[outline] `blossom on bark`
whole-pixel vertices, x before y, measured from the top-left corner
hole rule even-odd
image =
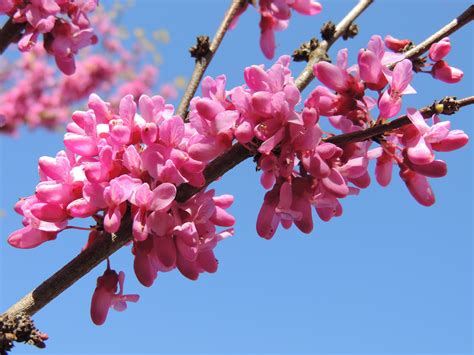
[[[125,276],[124,272],[120,271],[118,274],[115,270],[110,269],[110,265],[108,264],[107,268],[102,276],[97,279],[97,285],[92,296],[90,313],[93,323],[97,325],[102,325],[106,320],[110,308],[120,312],[125,310],[127,307],[127,302],[137,303],[139,299],[139,295],[135,294],[123,294],[123,287]]]

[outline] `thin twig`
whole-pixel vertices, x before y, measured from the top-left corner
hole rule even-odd
[[[227,12],[214,37],[210,45],[208,54],[196,61],[195,67],[191,79],[188,84],[187,88],[177,109],[176,114],[180,116],[184,119],[186,115],[188,107],[192,98],[193,98],[205,71],[213,58],[231,23],[242,7],[246,4],[248,0],[233,0]]]
[[[370,139],[374,137],[377,137],[411,123],[411,122],[407,115],[405,115],[386,123],[374,126],[370,128],[360,131],[343,134],[330,137],[323,141],[331,143],[338,145],[341,145],[353,142],[358,142]],[[430,118],[434,113],[443,114],[448,114],[448,111],[437,112],[432,105],[419,109],[424,118]],[[454,104],[459,106],[459,108],[474,104],[474,96],[471,96],[455,101]]]
[[[337,26],[334,34],[331,39],[327,41],[325,40],[319,43],[318,47],[310,55],[310,59],[306,66],[297,78],[295,84],[300,91],[304,90],[314,78],[313,70],[313,66],[320,61],[327,58],[327,52],[336,40],[340,38],[354,21],[366,8],[372,4],[374,0],[360,0],[358,4],[341,20]]]
[[[416,46],[405,53],[405,58],[412,60],[419,57],[427,51],[428,51],[432,44],[438,42],[443,38],[453,33],[474,19],[474,5],[470,5],[465,11],[452,21],[448,24]]]
[[[11,17],[0,30],[0,55],[4,52],[10,44],[18,40],[26,25],[25,23],[14,23]]]

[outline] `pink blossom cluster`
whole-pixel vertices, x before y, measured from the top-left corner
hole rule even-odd
[[[159,68],[144,63],[149,59],[146,52],[127,49],[120,40],[117,26],[105,14],[95,13],[91,20],[100,35],[103,45],[93,52],[76,60],[76,72],[71,76],[57,75],[55,68],[51,64],[47,52],[41,47],[37,46],[25,53],[15,62],[5,64],[6,71],[0,77],[0,83],[5,89],[0,95],[0,133],[15,133],[20,125],[25,124],[30,128],[42,127],[53,130],[60,128],[70,120],[71,114],[70,106],[82,104],[92,92],[111,95],[111,100],[113,107],[117,107],[122,97],[131,94],[138,98],[143,94],[150,94],[158,79]],[[173,84],[165,82],[159,92],[167,99],[172,99],[176,97],[177,91]]]
[[[267,191],[257,219],[257,233],[265,239],[272,238],[280,224],[286,229],[294,225],[306,234],[313,230],[312,209],[324,222],[342,214],[341,199],[358,193],[370,185],[369,162],[376,159],[375,176],[381,186],[389,185],[394,165],[398,165],[401,177],[409,191],[420,204],[428,206],[435,202],[427,177],[443,177],[447,170],[445,162],[435,159],[435,151],[447,152],[463,147],[468,141],[468,136],[461,130],[451,130],[450,123],[433,116],[433,125],[429,126],[419,111],[407,109],[411,124],[368,141],[347,143],[338,146],[327,141],[332,135],[360,131],[385,122],[401,112],[403,96],[416,92],[411,86],[413,75],[412,62],[399,53],[387,51],[381,36],[372,36],[366,49],[359,50],[356,64],[349,66],[347,49],[338,52],[336,64],[321,62],[314,65],[314,75],[325,86],[317,86],[303,102],[290,70],[290,56],[284,56],[268,69],[254,64],[244,70],[245,85],[226,90],[226,77],[205,78],[202,83],[202,96],[192,99],[187,123],[174,114],[174,109],[160,96],[141,96],[138,102],[139,114],[133,96],[128,95],[120,100],[118,114],[95,94],[89,96],[89,111],[74,113],[64,138],[65,150],[52,157],[41,157],[39,163],[40,182],[33,195],[19,201],[14,209],[23,216],[24,228],[12,233],[7,240],[15,247],[30,248],[56,238],[58,233],[68,228],[72,218],[94,218],[97,224],[90,233],[86,249],[105,233],[118,233],[125,219],[131,222],[135,274],[143,285],[151,287],[159,272],[177,268],[185,276],[194,280],[203,272],[215,272],[218,266],[213,250],[218,242],[233,234],[234,219],[226,210],[234,202],[231,195],[215,196],[213,190],[199,192],[184,203],[176,201],[177,188],[184,183],[200,188],[206,185],[203,172],[208,163],[226,151],[236,140],[254,154],[258,169],[262,171],[260,182]],[[123,276],[108,268],[98,281],[91,308],[91,315],[96,325],[104,322],[109,308],[124,309],[124,302],[137,300],[136,295],[123,295]],[[337,133],[325,132],[319,125],[324,115]],[[369,149],[375,141],[380,147]],[[229,229],[217,230],[217,226]]]
[[[133,97],[127,94],[120,102],[118,115],[112,111],[109,105],[94,94],[89,97],[89,111],[75,111],[64,138],[65,150],[61,151],[54,157],[40,157],[39,162],[39,181],[34,195],[21,199],[15,206],[16,212],[23,216],[23,228],[14,232],[7,239],[12,246],[20,248],[33,248],[47,241],[55,239],[60,232],[73,227],[68,225],[73,218],[94,218],[98,225],[91,230],[87,247],[103,236],[104,232],[117,233],[124,217],[132,219],[134,269],[138,279],[144,286],[151,286],[156,278],[158,271],[169,271],[176,268],[185,276],[194,280],[203,272],[216,272],[217,262],[213,250],[219,241],[233,234],[232,227],[219,231],[216,226],[231,227],[235,220],[226,210],[233,203],[233,197],[229,195],[215,196],[213,190],[200,192],[184,203],[175,202],[177,187],[184,183],[203,188],[206,182],[203,173],[206,162],[190,158],[189,147],[194,133],[189,124],[185,124],[179,116],[174,116],[174,109],[160,96],[149,97],[144,95],[139,100],[140,115]],[[92,318],[96,324],[103,323],[109,307],[116,307],[123,308],[123,302],[131,299],[115,293],[117,283],[123,283],[117,275],[108,269],[101,280],[99,279],[92,306]]]
[[[393,164],[397,164],[401,170],[400,176],[416,200],[427,206],[434,202],[434,196],[425,177],[440,177],[446,174],[446,163],[434,159],[434,151],[450,151],[464,146],[469,139],[464,132],[450,129],[450,122],[441,122],[435,117],[433,126],[429,127],[420,114],[409,110],[409,114],[415,124],[375,139],[382,147],[370,151],[371,141],[349,143],[339,146],[325,142],[324,133],[319,124],[320,116],[326,116],[333,127],[341,133],[356,132],[386,121],[401,112],[403,95],[416,93],[410,84],[414,75],[412,62],[399,53],[387,51],[381,36],[373,36],[365,49],[360,50],[357,64],[349,66],[347,49],[338,52],[336,64],[321,62],[314,65],[314,76],[325,85],[316,87],[305,101],[302,111],[296,108],[302,99],[289,70],[289,57],[281,57],[268,71],[261,66],[246,67],[244,74],[246,85],[225,91],[225,77],[206,78],[203,85],[203,97],[193,98],[189,117],[192,126],[198,132],[190,152],[191,156],[211,160],[223,149],[230,146],[235,138],[249,149],[258,151],[258,167],[262,170],[261,183],[268,190],[257,220],[257,231],[263,238],[271,238],[280,224],[286,229],[294,224],[303,232],[308,233],[313,229],[312,206],[324,222],[342,214],[341,198],[358,194],[360,190],[370,185],[369,160],[377,158],[376,176],[379,183],[388,185]],[[206,87],[212,82],[214,90]],[[375,92],[376,97],[370,96],[369,91]]]
[[[7,15],[16,23],[23,23],[27,26],[17,46],[22,51],[29,51],[35,46],[39,35],[43,33],[44,41],[44,47],[48,53],[54,56],[57,65],[62,72],[67,75],[73,74],[76,69],[74,57],[80,49],[96,43],[97,39],[91,26],[88,15],[95,10],[98,5],[98,0],[38,0],[34,1],[18,0],[2,0],[0,4],[0,14]]]
[[[442,160],[435,159],[434,151],[443,152],[449,152],[460,148],[467,144],[469,139],[466,133],[460,130],[451,130],[449,121],[442,122],[436,114],[432,116],[433,125],[429,126],[420,112],[409,108],[408,115],[412,123],[399,129],[381,142],[381,146],[371,150],[368,154],[370,159],[376,159],[375,175],[378,183],[382,186],[386,186],[390,183],[394,164],[398,165],[400,169],[399,175],[416,201],[425,206],[431,206],[436,200],[427,178],[439,178],[447,175],[447,164]]]
[[[445,37],[438,42],[431,45],[429,51],[428,58],[435,63],[433,64],[425,63],[426,58],[423,58],[422,62],[422,66],[427,67],[431,66],[431,70],[426,72],[431,74],[434,78],[447,83],[457,83],[462,79],[463,73],[460,69],[450,66],[444,59],[449,53],[451,49],[451,45],[449,37]],[[385,43],[388,48],[396,52],[402,52],[407,50],[412,43],[409,39],[398,39],[389,35],[385,37]],[[416,68],[415,71],[425,72],[420,69],[422,68]]]
[[[266,58],[273,59],[276,47],[275,32],[284,30],[288,27],[291,16],[291,9],[301,14],[311,16],[321,13],[322,7],[320,3],[313,0],[259,0],[256,6],[260,16],[260,24],[259,24],[261,33],[260,40],[260,47]],[[241,9],[240,13],[244,12],[248,5],[247,3],[244,8]],[[234,20],[233,26],[235,26],[237,20]]]

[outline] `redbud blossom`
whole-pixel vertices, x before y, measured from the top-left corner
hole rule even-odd
[[[92,321],[97,325],[102,325],[106,320],[110,307],[118,311],[124,311],[127,307],[127,302],[132,302],[137,303],[140,295],[134,294],[123,295],[123,287],[125,276],[124,272],[120,271],[119,274],[108,266],[103,275],[97,279],[97,284],[92,297],[90,313]],[[119,288],[117,293],[118,286]]]

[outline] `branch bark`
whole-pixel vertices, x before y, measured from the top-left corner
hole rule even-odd
[[[347,143],[364,141],[384,134],[411,123],[411,122],[407,115],[405,115],[389,122],[371,127],[362,131],[348,133],[335,136],[324,139],[327,142],[338,145],[342,145]],[[452,114],[452,112],[445,106],[441,112],[437,112],[433,104],[419,109],[424,118],[430,118],[434,113],[443,114]],[[459,108],[474,104],[474,96],[470,96],[453,102],[451,103]]]
[[[180,116],[184,119],[186,116],[187,110],[191,100],[193,98],[206,69],[207,69],[226,33],[231,23],[238,13],[241,8],[246,4],[248,0],[233,0],[212,41],[209,49],[208,54],[199,59],[197,59],[193,73],[188,85],[176,112],[176,114]]]
[[[464,26],[474,19],[474,5],[470,5],[464,12],[445,26],[435,33],[416,46],[405,53],[405,58],[412,60],[419,57],[423,54],[428,51],[432,44],[438,42],[443,38],[450,35]]]
[[[27,25],[24,23],[14,23],[11,17],[0,30],[0,55],[6,50],[9,45],[17,40]]]

